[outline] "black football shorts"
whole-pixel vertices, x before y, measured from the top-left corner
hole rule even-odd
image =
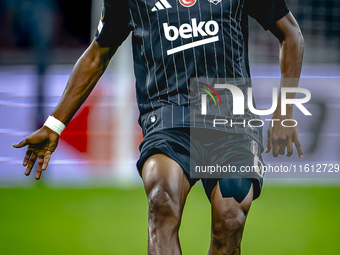
[[[254,189],[254,194],[253,199],[256,199],[260,194],[263,182],[263,176],[259,170],[263,164],[261,153],[258,143],[246,134],[241,134],[227,133],[222,131],[190,128],[174,128],[155,131],[145,136],[139,147],[140,153],[140,158],[137,163],[137,168],[141,176],[143,166],[147,159],[153,155],[158,154],[163,154],[177,162],[183,170],[192,187],[200,178],[209,201],[211,198],[211,193],[219,181],[222,197],[234,197],[236,201],[241,202],[249,192],[252,182]]]

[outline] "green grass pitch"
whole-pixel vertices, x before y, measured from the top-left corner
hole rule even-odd
[[[40,186],[34,188],[22,189],[0,189],[0,255],[37,255],[41,254],[48,255],[60,254],[127,255],[147,254],[147,200],[142,188],[131,190],[101,189],[53,189]],[[340,187],[284,187],[264,186],[262,195],[253,204],[247,220],[242,247],[242,254],[279,255],[309,255],[320,254],[335,255],[340,254],[339,230],[340,226],[339,216],[340,212]],[[189,195],[184,212],[180,233],[183,254],[207,254],[210,236],[210,208],[202,187],[194,187]]]

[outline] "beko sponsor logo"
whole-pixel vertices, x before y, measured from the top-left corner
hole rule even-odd
[[[184,39],[199,37],[200,36],[204,37],[211,36],[208,38],[197,41],[192,42],[169,50],[167,52],[168,56],[177,52],[203,45],[214,42],[218,41],[219,39],[217,35],[219,31],[219,26],[217,22],[213,20],[207,21],[202,21],[198,23],[197,22],[196,18],[192,18],[190,23],[184,23],[178,28],[175,26],[171,26],[167,23],[163,23],[164,34],[166,39],[169,41],[175,41],[180,37]]]

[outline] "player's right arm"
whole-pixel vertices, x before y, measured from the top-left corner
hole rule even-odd
[[[51,115],[66,125],[69,123],[74,115],[87,98],[106,69],[112,57],[116,51],[118,47],[101,47],[95,39],[79,59],[73,69],[63,94],[58,104]],[[42,171],[47,169],[52,154],[55,150],[58,144],[59,134],[51,130],[49,127],[44,126],[33,133],[17,144],[12,145],[15,148],[21,148],[27,146],[27,150],[22,165],[26,167],[25,175],[29,175],[37,159],[38,159],[38,167],[35,179],[40,179]]]
[[[108,47],[104,48],[100,47],[98,43],[94,40],[92,43],[76,63],[69,79],[64,92],[57,106],[53,111],[52,115],[66,125],[69,123],[76,112],[87,98],[106,69],[114,53],[116,52],[117,48]]]

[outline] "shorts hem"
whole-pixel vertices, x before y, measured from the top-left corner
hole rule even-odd
[[[190,188],[191,187],[197,182],[192,182],[192,180],[190,177],[189,172],[188,174],[185,170],[185,167],[180,160],[179,160],[165,149],[154,148],[145,153],[145,155],[141,155],[141,156],[137,163],[137,167],[139,174],[141,177],[142,179],[142,173],[143,167],[146,161],[152,156],[158,154],[162,154],[170,158],[176,162],[181,168],[183,172],[190,184]]]

